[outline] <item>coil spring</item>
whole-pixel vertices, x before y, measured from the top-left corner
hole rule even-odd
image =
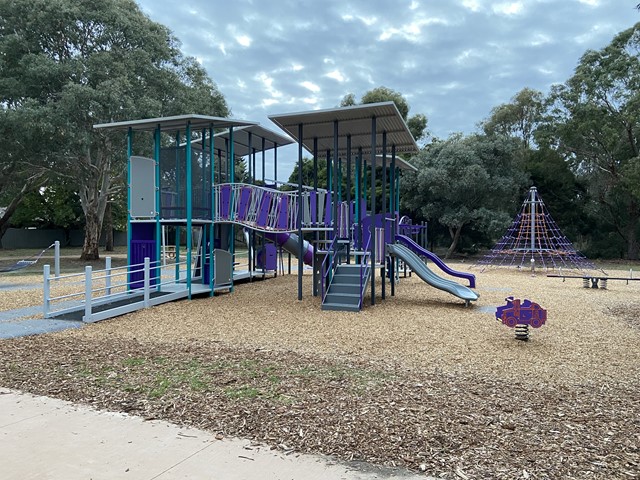
[[[525,324],[517,324],[515,328],[515,337],[517,340],[528,341],[529,337],[529,325]]]

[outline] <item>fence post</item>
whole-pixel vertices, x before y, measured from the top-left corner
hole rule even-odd
[[[150,258],[145,256],[144,261],[144,293],[143,291],[144,299],[144,308],[148,308],[150,305]]]
[[[92,268],[90,265],[85,267],[85,314],[83,320],[85,322],[90,322],[92,314],[92,278]]]
[[[60,242],[55,240],[54,245],[54,267],[55,277],[58,278],[60,277]]]
[[[44,300],[43,304],[44,314],[44,318],[48,318],[48,314],[50,309],[50,265],[46,264],[44,267]]]
[[[111,295],[111,258],[109,255],[105,260],[105,295],[107,296]]]

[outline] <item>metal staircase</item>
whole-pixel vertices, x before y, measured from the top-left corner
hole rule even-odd
[[[363,292],[366,290],[370,277],[370,266],[366,265],[350,264],[340,264],[335,267],[328,289],[321,306],[322,310],[345,311],[360,311],[362,307]]]

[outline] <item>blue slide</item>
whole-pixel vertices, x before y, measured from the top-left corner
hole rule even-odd
[[[475,288],[475,275],[470,273],[462,272],[452,269],[447,265],[437,256],[428,250],[425,249],[420,246],[409,237],[402,235],[396,235],[396,241],[402,243],[418,255],[426,257],[432,261],[442,270],[449,275],[465,279],[469,281],[469,288]]]
[[[432,272],[418,255],[404,245],[397,243],[387,245],[387,250],[390,255],[396,256],[406,263],[423,281],[434,287],[447,292],[465,301],[467,306],[471,301],[475,301],[479,298],[479,294],[467,287],[450,280],[441,277]]]

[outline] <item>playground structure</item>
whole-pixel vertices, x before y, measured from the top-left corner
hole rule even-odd
[[[382,300],[386,298],[386,285],[388,277],[392,296],[395,292],[396,258],[409,263],[422,279],[463,299],[466,304],[479,298],[471,289],[432,274],[418,255],[430,258],[447,273],[466,279],[473,288],[476,277],[449,269],[439,259],[404,235],[398,235],[400,171],[416,171],[398,153],[417,153],[417,146],[393,101],[352,107],[270,116],[271,120],[289,135],[285,137],[251,122],[197,115],[189,115],[95,125],[95,128],[127,132],[128,171],[128,267],[84,272],[84,292],[52,296],[53,285],[64,278],[49,282],[45,268],[45,317],[81,314],[84,321],[95,321],[168,301],[200,295],[212,295],[221,290],[233,292],[236,282],[277,275],[277,252],[288,251],[298,258],[298,300],[302,299],[304,263],[313,269],[312,295],[321,297],[322,309],[359,311],[370,287],[370,305],[376,305],[376,270],[380,270]],[[277,147],[291,143],[298,142],[298,183],[293,191],[280,190],[277,178]],[[303,150],[313,154],[313,185],[302,185]],[[238,269],[238,233],[246,246],[247,269]],[[274,179],[266,179],[265,152],[273,150]],[[326,163],[327,185],[318,185],[318,162]],[[243,178],[236,177],[236,163],[245,157],[248,170]],[[71,296],[85,298],[79,305],[65,306]],[[261,155],[261,178],[257,178],[257,155]],[[152,142],[152,146],[138,145],[138,138]],[[402,242],[417,250],[418,254],[402,246]],[[153,150],[153,158],[142,155]],[[382,192],[382,199],[376,198],[377,190]]]
[[[487,255],[477,263],[485,268],[490,265],[497,266],[514,266],[534,269],[538,266],[546,269],[553,268],[571,268],[583,270],[595,269],[595,265],[573,247],[571,242],[563,234],[549,213],[544,203],[538,193],[536,187],[531,187],[520,211],[507,231]]]
[[[529,338],[529,326],[535,328],[539,328],[546,323],[547,315],[547,311],[538,304],[526,299],[522,301],[511,296],[505,299],[507,303],[503,306],[497,307],[495,317],[505,325],[511,328],[515,328],[515,336],[517,340],[527,341]]]

